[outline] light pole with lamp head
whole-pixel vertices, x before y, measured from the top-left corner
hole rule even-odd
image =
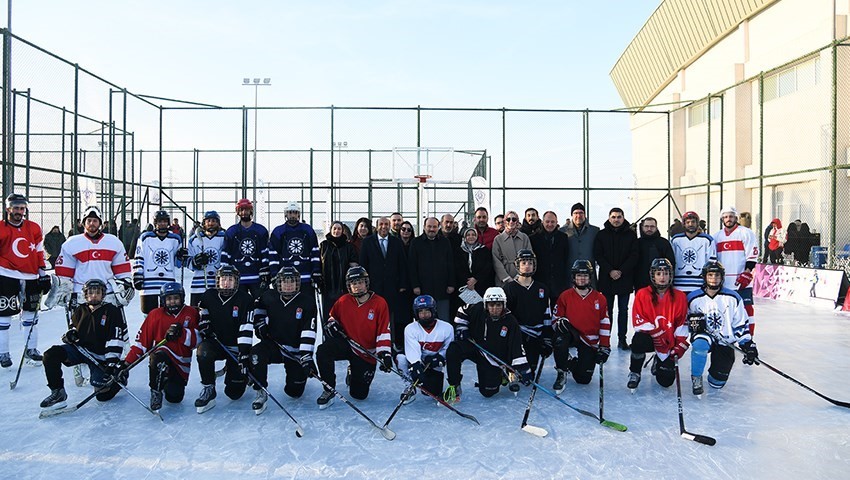
[[[256,200],[257,194],[257,189],[256,185],[257,181],[257,139],[258,125],[257,121],[258,109],[258,86],[271,86],[271,78],[262,78],[262,82],[260,78],[243,78],[243,86],[251,86],[255,88],[254,119],[254,127],[255,133],[254,137],[253,160],[253,173],[252,180],[253,188],[253,199]]]

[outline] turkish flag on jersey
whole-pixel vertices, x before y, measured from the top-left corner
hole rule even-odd
[[[39,225],[31,221],[25,219],[21,225],[17,227],[9,224],[5,221],[0,221],[0,274],[14,278],[29,279],[37,278],[39,270],[45,268],[42,231]]]

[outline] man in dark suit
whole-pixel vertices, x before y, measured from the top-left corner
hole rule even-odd
[[[380,217],[376,225],[376,233],[363,239],[360,252],[360,264],[368,271],[370,283],[370,289],[385,299],[387,303],[391,314],[390,328],[394,347],[397,352],[403,351],[404,340],[403,335],[404,327],[412,318],[412,305],[405,305],[403,293],[409,288],[409,279],[403,243],[398,237],[390,234],[390,220],[386,217]]]
[[[570,286],[571,267],[568,263],[569,255],[569,240],[568,235],[558,229],[558,219],[556,213],[547,210],[542,217],[543,230],[539,233],[530,237],[532,248],[537,258],[537,270],[533,277],[548,287],[552,306],[556,305],[559,295]]]
[[[411,286],[415,295],[430,295],[436,300],[437,308],[437,318],[446,321],[452,321],[456,312],[450,312],[450,298],[454,291],[455,273],[452,247],[448,239],[438,234],[440,223],[435,217],[429,217],[424,222],[422,234],[411,241],[408,263]]]

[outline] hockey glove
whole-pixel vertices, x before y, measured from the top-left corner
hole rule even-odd
[[[250,355],[246,353],[238,355],[238,362],[242,375],[247,376],[252,366],[252,360]]]
[[[62,342],[66,344],[73,345],[79,341],[79,337],[78,332],[75,328],[70,328],[62,337]]]
[[[706,323],[705,314],[701,312],[697,312],[695,313],[690,313],[687,318],[689,331],[690,331],[692,340],[695,335],[706,332]]]
[[[417,382],[421,376],[425,369],[425,366],[420,362],[416,362],[410,366],[410,375],[413,382]]]
[[[464,341],[468,339],[468,328],[460,328],[460,327],[456,329],[455,335],[455,339],[459,341]]]
[[[179,339],[183,330],[182,325],[174,323],[170,326],[167,331],[165,335],[165,339],[170,342],[175,341]]]
[[[325,328],[325,332],[329,337],[336,338],[345,338],[345,333],[344,329],[340,323],[336,320],[334,318],[330,318],[327,323]]]
[[[321,274],[319,273],[313,273],[312,276],[312,282],[313,286],[318,293],[321,293],[323,290],[323,279]]]
[[[120,383],[126,385],[128,376],[128,371],[124,367],[124,362],[116,362],[107,364],[103,367],[103,371],[105,376],[104,381],[107,382],[111,381],[114,378],[115,381]]]
[[[388,373],[392,371],[393,363],[392,355],[388,352],[385,351],[378,353],[377,357],[378,357],[380,369],[384,372]]]
[[[563,334],[567,334],[571,332],[569,328],[571,325],[568,319],[564,317],[560,317],[562,318],[557,318],[553,320],[552,328],[556,333]]]
[[[44,274],[39,276],[37,280],[37,285],[41,294],[45,295],[49,293],[51,289],[52,285],[52,281],[49,275]]]
[[[198,329],[200,334],[203,339],[213,339],[216,337],[213,331],[210,319],[208,318],[202,317],[198,325]]]
[[[600,346],[596,351],[596,363],[601,365],[605,363],[608,359],[610,354],[610,347],[604,347]]]
[[[735,285],[737,285],[739,290],[743,290],[749,286],[753,279],[753,276],[751,272],[744,271],[738,275]]]
[[[527,368],[520,373],[520,382],[526,386],[530,386],[533,382],[533,373],[530,368],[526,367]]]
[[[117,302],[120,306],[124,306],[128,305],[135,295],[134,285],[129,278],[115,278],[115,294]]]
[[[747,341],[740,346],[744,354],[743,359],[742,358],[743,363],[749,365],[753,365],[757,361],[758,357],[758,351],[755,342],[751,341]]]
[[[208,265],[209,261],[209,255],[205,252],[200,252],[193,257],[192,262],[194,266],[198,268],[202,268]]]
[[[255,331],[257,338],[262,341],[270,338],[269,328],[265,318],[255,322]]]
[[[179,247],[175,253],[175,258],[181,262],[181,263],[185,263],[189,256],[188,251],[186,247]]]
[[[144,285],[144,277],[142,273],[138,272],[133,274],[133,285],[136,290],[142,290]]]
[[[317,376],[317,371],[312,354],[306,353],[301,356],[299,360],[301,366],[304,372],[307,377]]]
[[[551,337],[544,337],[541,343],[540,354],[543,358],[547,358],[552,354],[553,350],[553,341]]]
[[[259,279],[260,283],[259,285],[261,292],[266,290],[269,288],[271,276],[268,268],[262,268],[259,273]]]
[[[441,354],[436,354],[429,357],[424,361],[431,370],[436,369],[445,365],[446,363],[445,359]]]

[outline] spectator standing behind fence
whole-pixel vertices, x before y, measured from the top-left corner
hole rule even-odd
[[[363,239],[373,234],[372,222],[369,218],[361,217],[356,221],[351,242],[359,256]]]
[[[537,261],[537,269],[534,279],[539,281],[548,287],[552,305],[556,305],[559,295],[569,287],[571,267],[568,263],[569,255],[569,240],[566,234],[558,230],[558,222],[557,215],[551,211],[544,212],[542,222],[544,231],[529,238]]]
[[[430,295],[437,302],[437,318],[453,318],[454,316],[450,310],[450,298],[455,289],[455,279],[453,251],[448,239],[438,234],[439,224],[437,218],[431,217],[424,221],[424,233],[412,240],[409,255],[408,264],[410,275],[410,280],[414,295]],[[413,318],[409,313],[405,319],[405,327]],[[398,321],[395,326],[400,326]]]
[[[464,230],[463,237],[463,242],[460,247],[460,251],[455,253],[455,269],[456,283],[458,290],[463,287],[474,290],[482,297],[488,288],[494,286],[495,274],[491,251],[479,242],[478,229],[470,227]],[[453,322],[453,317],[447,321]]]
[[[585,208],[582,203],[575,203],[571,209],[570,218],[565,226],[560,229],[568,236],[568,265],[572,266],[576,260],[588,260],[595,267],[591,274],[591,286],[595,288],[597,284],[597,275],[596,277],[594,250],[595,239],[600,230],[599,227],[590,224],[587,218]],[[568,286],[572,285],[572,279],[570,276]]]
[[[477,232],[478,242],[485,246],[488,250],[492,250],[493,241],[498,234],[501,233],[500,230],[490,227],[488,223],[489,217],[489,213],[485,207],[478,207],[474,213],[474,217],[473,224]]]
[[[47,260],[50,262],[51,268],[55,268],[55,262],[61,251],[61,247],[66,238],[61,232],[59,226],[54,226],[44,238],[44,249],[47,254]]]
[[[376,233],[364,239],[360,251],[360,263],[369,274],[369,289],[384,299],[388,305],[390,312],[390,330],[393,336],[393,344],[400,348],[403,344],[403,325],[399,331],[392,323],[397,321],[406,325],[412,320],[411,305],[403,302],[406,298],[406,293],[409,289],[409,282],[407,261],[401,240],[397,237],[390,234],[390,220],[386,217],[380,217],[376,223]]]
[[[609,210],[609,217],[603,228],[596,237],[594,248],[594,256],[599,266],[599,290],[607,299],[609,317],[613,320],[614,298],[617,297],[617,320],[618,348],[625,350],[630,349],[626,337],[629,317],[628,312],[629,299],[634,283],[634,271],[637,266],[638,258],[638,244],[636,235],[630,228],[630,223],[625,219],[623,210],[616,207]]]
[[[780,219],[774,218],[771,223],[772,229],[768,237],[767,247],[768,253],[768,259],[769,263],[778,264],[782,264],[782,256],[784,247],[787,237],[787,232],[782,226]]]
[[[680,233],[684,233],[685,228],[681,221],[677,217],[668,229],[668,237],[671,238],[675,235]]]
[[[640,237],[638,240],[638,250],[639,256],[638,263],[635,273],[634,291],[636,291],[651,284],[649,274],[650,268],[653,260],[657,258],[664,258],[668,259],[673,267],[673,272],[675,272],[676,258],[670,242],[661,236],[657,226],[657,219],[650,217],[646,217],[640,223]]]
[[[322,241],[319,247],[323,285],[322,295],[323,305],[322,319],[327,319],[329,310],[338,299],[347,292],[345,276],[349,268],[358,265],[358,257],[354,246],[349,242],[344,234],[343,224],[338,221],[334,221],[330,228],[330,232],[326,234],[326,239]]]
[[[181,240],[185,239],[185,232],[183,228],[179,225],[179,220],[176,218],[174,218],[170,227],[170,231],[180,236]]]
[[[517,256],[518,251],[524,249],[532,249],[528,236],[520,231],[520,221],[518,213],[514,211],[508,211],[505,215],[505,230],[496,237],[494,241],[492,251],[494,264],[494,268],[496,273],[496,285],[500,287],[513,280],[517,273],[516,267],[514,263]]]

